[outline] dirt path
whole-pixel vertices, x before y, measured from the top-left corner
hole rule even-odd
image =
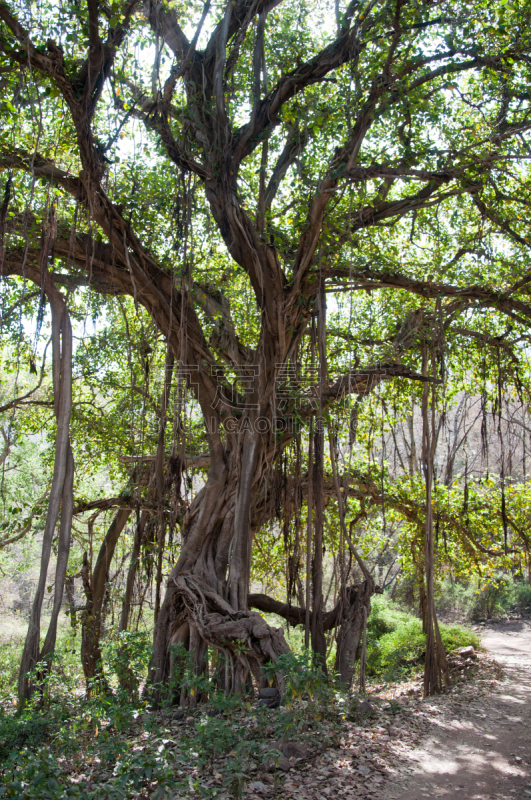
[[[244,786],[244,800],[401,800],[443,799],[448,800],[528,800],[531,796],[531,622],[516,622],[489,627],[482,635],[483,646],[488,650],[475,661],[455,660],[454,684],[449,692],[441,696],[422,700],[419,680],[394,685],[369,696],[370,705],[360,714],[345,715],[337,745],[314,753],[308,758],[294,759],[276,771],[257,775]],[[472,669],[475,675],[464,676],[465,669]]]
[[[426,702],[427,708],[434,711],[428,727],[424,729],[421,746],[412,748],[406,745],[400,748],[401,761],[411,762],[410,776],[388,781],[380,800],[422,800],[427,797],[456,798],[469,800],[506,799],[527,800],[531,795],[531,624],[527,622],[516,622],[490,626],[482,635],[482,644],[503,667],[503,678],[497,687],[485,694],[475,697],[472,690],[455,699],[451,694],[435,702]]]

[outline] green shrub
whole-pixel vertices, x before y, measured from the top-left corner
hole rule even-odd
[[[498,576],[490,582],[482,586],[475,592],[472,605],[468,615],[471,620],[488,619],[498,616],[506,612],[511,604],[511,590],[510,581],[506,578],[502,576]]]
[[[367,629],[367,675],[388,680],[396,680],[407,677],[421,665],[424,659],[426,638],[422,631],[422,621],[410,614],[401,611],[383,595],[374,604],[369,617]],[[440,625],[441,635],[445,649],[449,651],[469,645],[478,646],[479,642],[478,636],[471,630],[465,627],[456,625]]]
[[[105,668],[109,669],[115,685],[121,687],[133,702],[138,702],[138,692],[141,682],[147,675],[149,663],[152,653],[151,637],[145,632],[123,631],[111,631],[106,638],[103,649],[103,659]]]
[[[446,617],[455,618],[463,620],[471,618],[470,613],[475,601],[476,596],[478,589],[476,583],[469,583],[465,584],[455,580],[448,579],[441,582],[438,588],[436,599],[436,605],[437,613]]]
[[[513,591],[513,600],[514,608],[517,612],[522,614],[527,613],[527,614],[531,613],[531,584],[515,584]]]
[[[522,583],[505,573],[497,572],[486,581],[464,584],[454,581],[446,580],[441,584],[436,604],[438,611],[444,614],[471,621],[477,621],[483,619],[489,619],[515,612],[522,614],[531,612],[531,585]]]
[[[280,655],[276,663],[270,662],[262,666],[262,674],[272,682],[277,673],[281,673],[285,681],[284,699],[288,703],[295,699],[301,699],[303,694],[307,694],[311,698],[328,690],[329,686],[320,666],[318,657],[310,650],[303,648],[301,652],[284,654]]]
[[[14,640],[8,643],[0,645],[0,701],[11,700],[16,696],[16,687],[19,667],[23,644],[23,640]]]
[[[367,657],[367,673],[371,676],[380,676],[387,680],[396,680],[407,675],[420,663],[425,647],[425,637],[422,632],[422,624],[420,620],[404,614],[404,617],[409,616],[408,620],[403,620],[394,630],[387,632],[372,642],[368,642]]]
[[[43,744],[49,735],[50,729],[50,719],[48,715],[33,713],[25,714],[22,718],[0,710],[0,763],[5,761],[11,751],[20,749],[25,746],[33,748]]]
[[[375,595],[371,601],[371,610],[367,625],[368,642],[379,639],[384,635],[392,632],[410,619],[415,619],[413,615],[400,609],[397,604],[393,603],[387,595]]]
[[[442,640],[446,651],[449,652],[463,647],[472,646],[477,649],[480,644],[480,638],[473,630],[463,625],[448,625],[440,624],[440,631]]]

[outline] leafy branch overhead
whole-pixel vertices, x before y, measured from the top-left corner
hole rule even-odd
[[[311,0],[231,0],[225,3],[140,0],[56,4],[0,0],[0,177],[1,322],[12,364],[0,409],[9,434],[2,463],[9,464],[23,431],[46,438],[46,510],[39,490],[24,503],[23,524],[5,526],[0,545],[11,546],[31,532],[43,535],[41,563],[19,682],[21,707],[37,687],[30,675],[41,657],[50,665],[64,585],[75,617],[74,574],[83,588],[82,657],[85,679],[110,687],[100,665],[106,615],[119,596],[121,633],[152,603],[153,655],[146,691],[156,706],[186,658],[200,676],[213,669],[226,694],[271,679],[283,687],[280,664],[290,649],[284,635],[249,608],[254,604],[300,625],[324,672],[331,657],[342,681],[350,686],[358,659],[360,689],[365,689],[366,629],[378,569],[408,570],[418,590],[426,638],[425,693],[439,691],[449,671],[435,610],[436,569],[530,568],[525,508],[516,481],[527,482],[530,294],[530,5],[523,3],[364,0],[319,4]],[[40,648],[41,615],[56,525],[59,533],[52,619],[42,652]],[[192,706],[198,700],[183,683],[174,700]],[[268,595],[250,591],[257,575],[272,583]],[[52,359],[49,371],[42,345],[50,332]],[[486,496],[493,528],[490,532],[480,507]],[[132,691],[131,671],[119,680]],[[21,358],[31,365],[21,378]]]

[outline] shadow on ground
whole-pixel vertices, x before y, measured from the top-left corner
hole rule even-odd
[[[422,745],[410,751],[411,776],[388,786],[382,797],[399,800],[420,800],[427,797],[462,798],[469,800],[500,800],[504,798],[526,799],[531,796],[531,623],[524,621],[489,626],[482,634],[482,644],[504,667],[504,679],[498,690],[467,703],[445,702],[444,711],[432,723]]]

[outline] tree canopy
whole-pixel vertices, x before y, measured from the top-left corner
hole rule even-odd
[[[101,669],[100,643],[110,603],[119,602],[121,630],[150,606],[154,623],[151,691],[171,679],[178,643],[191,652],[198,672],[208,668],[208,647],[233,666],[218,675],[232,692],[264,679],[261,670],[290,649],[283,635],[250,608],[277,613],[301,627],[324,669],[333,643],[336,669],[348,685],[358,657],[363,685],[365,628],[372,595],[402,571],[416,580],[427,634],[425,692],[439,692],[446,669],[433,601],[437,576],[450,569],[457,576],[493,574],[500,567],[531,576],[527,492],[530,288],[530,10],[528,2],[342,2],[231,0],[226,4],[182,2],[0,2],[0,79],[2,87],[0,250],[4,375],[2,387],[3,464],[16,471],[3,479],[5,520],[0,546],[9,548],[33,533],[42,533],[42,558],[18,687],[23,703],[34,689],[28,673],[53,653],[64,589],[75,574],[84,588],[82,661],[88,681]],[[41,615],[52,552],[55,560],[53,614],[42,644]]]

